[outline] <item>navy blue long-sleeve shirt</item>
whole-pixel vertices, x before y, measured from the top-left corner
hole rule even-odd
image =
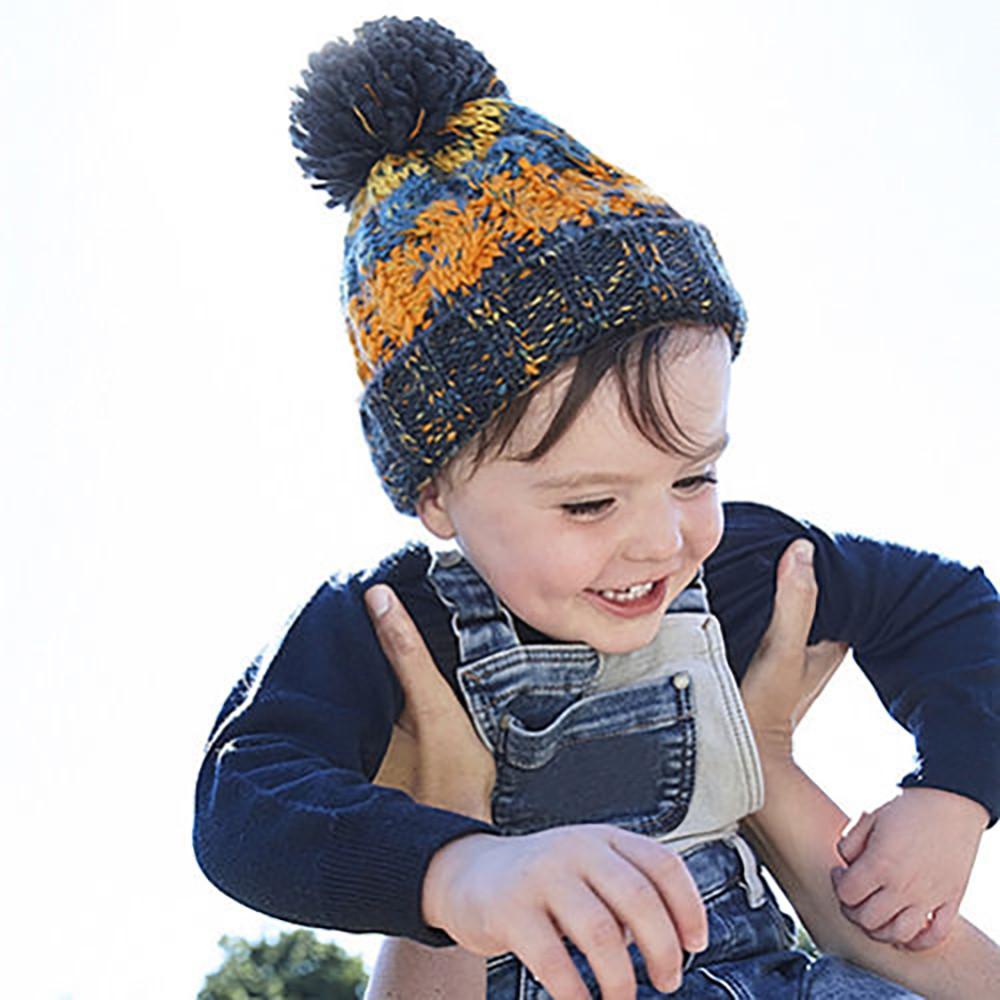
[[[402,692],[370,625],[361,595],[376,581],[390,584],[411,613],[442,673],[454,687],[458,653],[448,614],[425,580],[430,554],[420,545],[395,553],[373,571],[326,581],[288,622],[285,631],[255,659],[226,700],[208,744],[198,780],[194,834],[195,852],[206,875],[222,890],[251,907],[296,923],[354,931],[378,931],[438,944],[448,939],[421,920],[420,898],[424,873],[434,852],[459,835],[493,828],[476,820],[417,804],[402,792],[371,785],[402,707]],[[814,542],[819,601],[809,641],[846,641],[891,715],[915,736],[918,766],[900,783],[947,789],[981,802],[994,823],[1000,810],[1000,598],[983,573],[930,554],[851,535],[830,535],[761,504],[725,504],[725,530],[721,544],[704,565],[712,610],[721,622],[731,668],[741,678],[772,616],[777,560],[791,541],[802,536]],[[522,622],[515,623],[523,642],[551,641]]]

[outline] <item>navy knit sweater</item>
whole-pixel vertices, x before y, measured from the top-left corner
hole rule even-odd
[[[433,853],[456,836],[492,828],[474,820],[414,803],[404,793],[371,785],[402,704],[401,690],[369,624],[361,594],[376,581],[390,583],[414,618],[442,672],[453,685],[458,653],[447,613],[425,581],[429,552],[415,545],[389,557],[374,571],[326,581],[244,673],[224,704],[208,744],[198,780],[194,834],[195,852],[205,873],[220,889],[251,907],[296,923],[354,931],[377,931],[443,944],[447,937],[423,923],[420,907],[422,878]],[[918,763],[900,783],[948,789],[983,803],[994,822],[1000,810],[1000,598],[984,574],[930,554],[854,536],[832,535],[759,504],[726,504],[724,540],[704,565],[711,605],[723,628],[732,671],[741,678],[771,617],[776,563],[791,540],[803,536],[813,541],[820,596],[810,640],[845,640],[892,716],[915,736]],[[522,642],[551,641],[518,621]]]

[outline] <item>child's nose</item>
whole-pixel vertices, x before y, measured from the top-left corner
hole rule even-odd
[[[674,559],[683,548],[682,517],[677,505],[668,497],[659,502],[649,504],[634,519],[623,553],[625,558],[635,561],[664,564]]]

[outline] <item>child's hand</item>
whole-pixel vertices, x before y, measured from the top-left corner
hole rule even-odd
[[[837,846],[849,867],[833,871],[834,883],[845,916],[864,929],[873,939],[917,949],[929,948],[943,941],[953,925],[988,817],[985,807],[961,795],[930,788],[904,788],[899,795],[869,815],[864,813]]]
[[[682,951],[698,952],[707,946],[707,922],[697,888],[679,855],[653,840],[609,826],[596,824],[559,828],[525,836],[501,837],[476,833],[451,842],[435,854],[425,876],[423,895],[424,920],[445,930],[463,947],[481,956],[513,951],[556,1000],[587,1000],[590,996],[561,939],[567,936],[585,954],[598,983],[602,1000],[635,1000],[636,984],[625,933],[630,933],[643,954],[653,984],[664,993],[676,990],[681,983]]]

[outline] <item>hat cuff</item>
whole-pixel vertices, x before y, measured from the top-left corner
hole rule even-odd
[[[724,328],[737,354],[745,323],[745,312],[706,227],[671,215],[602,219],[590,225],[565,224],[539,247],[530,244],[510,249],[465,294],[441,296],[424,328],[375,372],[361,398],[362,423],[376,469],[396,509],[413,515],[419,490],[487,424],[511,398],[528,389],[605,336],[619,334],[627,336],[658,323],[683,321]]]

